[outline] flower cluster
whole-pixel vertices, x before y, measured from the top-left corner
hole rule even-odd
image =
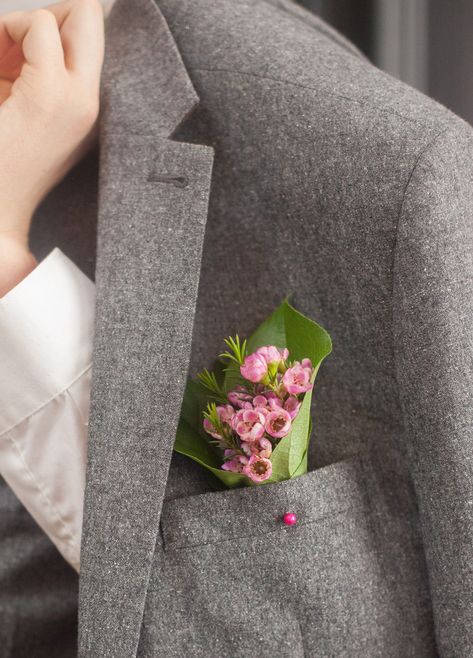
[[[223,404],[209,404],[203,420],[204,431],[213,438],[213,443],[223,451],[224,460],[221,469],[243,474],[255,482],[262,482],[271,477],[272,470],[271,455],[278,442],[290,432],[292,424],[299,411],[304,394],[312,388],[313,367],[310,359],[290,362],[288,350],[270,346],[259,347],[254,353],[246,355],[246,343],[241,346],[238,339],[226,341],[232,352],[220,355],[237,363],[244,382],[219,398]],[[210,388],[216,389],[216,379],[207,371],[201,377],[201,381]]]

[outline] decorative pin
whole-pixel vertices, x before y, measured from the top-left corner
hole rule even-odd
[[[297,522],[297,517],[295,513],[291,512],[288,512],[284,514],[283,519],[284,524],[288,526],[292,526],[296,524]]]

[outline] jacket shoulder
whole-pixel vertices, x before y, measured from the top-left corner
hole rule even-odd
[[[331,114],[333,106],[346,107],[346,112],[337,114],[347,129],[355,122],[384,114],[392,116],[387,129],[403,132],[406,124],[425,132],[428,140],[458,119],[448,109],[406,84],[379,70],[360,54],[356,47],[318,17],[286,0],[160,0],[160,5],[186,65],[192,77],[199,77],[199,72],[218,74],[220,86],[237,85],[236,75],[244,77],[255,86],[273,82],[280,88],[304,90],[306,95],[314,99],[313,114]],[[356,111],[355,105],[363,108],[363,115]],[[297,105],[297,93],[293,100]],[[332,127],[338,129],[335,120]]]

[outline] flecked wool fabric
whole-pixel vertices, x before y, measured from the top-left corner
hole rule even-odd
[[[391,501],[383,480],[383,463],[372,454],[347,459],[280,484],[238,491],[215,492],[169,501],[164,505],[152,579],[149,588],[138,655],[165,657],[201,656],[244,657],[256,655],[285,657],[370,656],[422,658],[436,655],[424,558],[408,500],[397,493]],[[408,485],[400,474],[390,470],[390,486],[403,491]],[[297,510],[298,522],[294,527],[285,527],[281,519],[286,510]]]
[[[456,657],[473,656],[473,472],[472,409],[473,173],[471,128],[445,108],[373,67],[353,46],[318,19],[287,0],[157,0],[118,0],[110,17],[104,76],[98,211],[96,336],[80,589],[80,656],[248,658],[252,656]],[[289,292],[296,307],[325,326],[332,336],[335,350],[320,370],[314,395],[314,429],[308,474],[290,482],[242,491],[223,491],[193,462],[171,452],[185,376],[210,365],[225,335],[250,333]],[[77,168],[46,202],[35,220],[39,228],[64,211],[66,190],[82,190],[64,225],[91,226],[96,186],[85,183],[86,169]],[[38,251],[66,241],[67,230],[55,218],[48,230],[35,233]],[[90,229],[64,250],[86,269],[93,249]],[[29,618],[18,621],[16,609],[5,596],[8,647],[15,627],[28,631]],[[284,511],[297,512],[300,524],[286,529],[279,520]],[[42,601],[39,587],[30,599]]]

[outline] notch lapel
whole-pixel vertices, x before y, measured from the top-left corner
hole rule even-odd
[[[209,147],[173,142],[168,136],[196,105],[197,97],[164,19],[152,0],[118,0],[107,22],[107,46],[103,77],[99,210],[96,279],[96,314],[87,475],[81,562],[79,620],[79,656],[135,656],[164,493],[188,366],[209,192],[213,153]]]

